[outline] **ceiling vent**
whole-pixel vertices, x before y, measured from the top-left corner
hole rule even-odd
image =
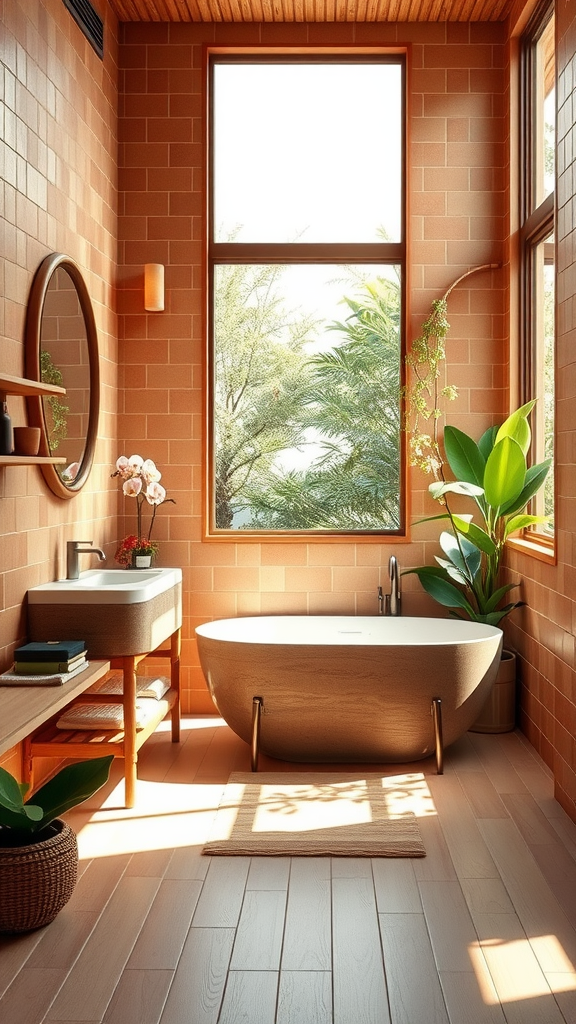
[[[88,0],[63,0],[64,5],[69,11],[100,58],[103,59],[104,48],[103,43],[103,20]]]

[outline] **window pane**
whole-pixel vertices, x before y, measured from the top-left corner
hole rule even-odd
[[[226,265],[214,267],[214,362],[213,366],[214,494],[216,528],[230,530],[395,530],[400,528],[400,435],[401,309],[400,268],[396,266],[288,265]]]
[[[535,179],[536,193],[534,197],[534,203],[537,207],[554,189],[555,149],[555,62],[554,39],[554,16],[551,16],[536,44],[536,126]]]
[[[535,394],[538,400],[535,412],[534,451],[536,462],[554,457],[554,320],[555,294],[554,238],[553,233],[535,248],[534,256],[535,272],[535,322],[534,326]],[[554,477],[552,464],[544,487],[537,497],[537,513],[552,516],[548,526],[539,528],[537,532],[554,533]]]
[[[214,226],[215,241],[299,243],[361,243],[401,239],[402,189],[402,70],[400,64],[342,63],[214,64],[213,142]]]

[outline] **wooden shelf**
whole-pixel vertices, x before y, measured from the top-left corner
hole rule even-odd
[[[27,396],[35,395],[39,396],[50,395],[62,395],[66,394],[66,389],[55,385],[37,382],[5,374],[0,374],[0,394]]]
[[[60,686],[49,686],[11,685],[0,688],[1,725],[0,730],[0,753],[3,753],[25,738],[34,730],[67,705],[73,699],[104,676],[109,671],[110,663],[106,660],[91,661],[86,669]]]
[[[59,457],[33,456],[24,456],[16,454],[10,455],[0,455],[0,466],[13,466],[17,465],[24,466],[28,465],[47,464],[62,465],[66,463],[66,459]]]
[[[0,374],[0,395],[36,396],[65,395],[67,391],[61,387],[34,381],[5,374]],[[24,456],[16,454],[0,455],[0,466],[20,466],[50,464],[55,465],[65,465],[67,460],[62,457],[40,456]]]

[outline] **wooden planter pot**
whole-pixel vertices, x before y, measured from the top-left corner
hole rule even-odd
[[[69,900],[77,881],[78,851],[76,835],[66,822],[56,818],[48,828],[53,834],[40,841],[17,847],[0,846],[0,932],[26,932],[49,924]]]
[[[489,697],[480,715],[469,731],[480,733],[499,733],[512,731],[515,727],[516,707],[516,654],[509,650],[504,649],[502,655],[497,677]]]

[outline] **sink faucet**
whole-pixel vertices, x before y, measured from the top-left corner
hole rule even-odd
[[[71,580],[79,578],[79,555],[86,553],[96,553],[99,557],[100,561],[106,561],[106,557],[103,551],[99,548],[89,547],[81,548],[80,545],[93,544],[93,541],[67,541],[67,579]]]
[[[384,595],[381,586],[378,589],[378,593],[379,615],[386,615],[397,616],[401,614],[401,602],[400,579],[397,559],[393,554],[389,560],[389,572],[391,584],[390,594]]]

